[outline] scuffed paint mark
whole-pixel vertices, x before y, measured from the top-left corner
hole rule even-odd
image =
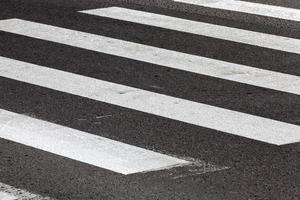
[[[176,179],[189,177],[193,176],[197,176],[203,174],[216,172],[218,171],[230,169],[230,167],[224,166],[220,166],[202,160],[196,159],[189,157],[181,157],[173,155],[169,155],[169,156],[176,157],[179,159],[187,161],[187,163],[179,164],[153,170],[145,171],[137,173],[135,174],[150,174],[150,173],[154,175],[153,177]]]
[[[96,116],[95,118],[98,120],[108,118],[113,116],[111,115],[104,115],[102,116]],[[93,122],[93,124],[102,124],[102,122],[100,121],[97,121]]]
[[[228,167],[222,167],[210,164],[206,164],[206,165],[199,167],[201,166],[195,166],[191,165],[190,168],[192,169],[189,169],[184,173],[178,175],[174,175],[170,178],[175,179],[184,178],[194,176],[200,175],[208,173],[211,173],[223,170],[226,170],[230,168]],[[192,168],[193,167],[195,168]]]
[[[105,118],[112,117],[112,115],[104,115],[102,116],[96,116],[96,119],[100,119]]]
[[[155,85],[150,85],[151,88],[160,89],[160,90],[165,89],[163,87]]]
[[[170,165],[166,167],[158,168],[151,170],[150,170],[139,172],[136,174],[144,173],[155,172],[160,171],[173,169],[175,168],[187,166],[193,164],[188,162],[188,160],[186,163],[182,163],[178,164]]]
[[[226,76],[239,75],[245,75],[246,74],[250,76],[251,74],[250,73],[246,73],[242,71],[234,70],[229,70],[223,73],[222,74]]]
[[[81,118],[76,119],[79,121],[87,121],[87,119]]]
[[[183,178],[200,175],[202,174],[211,173],[223,170],[226,170],[230,168],[226,166],[221,166],[211,163],[201,160],[192,158],[190,157],[182,157],[179,159],[183,159],[189,161],[191,164],[181,169],[175,170],[172,172],[171,173],[169,177],[172,179],[176,179]]]
[[[121,90],[117,88],[109,88],[109,90],[114,92],[118,94],[122,94],[120,95],[124,94],[136,92],[140,92],[138,90],[132,89],[125,89]]]

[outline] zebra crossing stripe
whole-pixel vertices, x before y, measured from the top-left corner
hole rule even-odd
[[[0,199],[3,200],[17,200],[17,197],[9,194],[7,193],[1,192],[0,190]]]
[[[19,61],[3,57],[0,57],[0,76],[67,93],[119,106],[176,120],[240,136],[276,145],[280,145],[298,142],[300,141],[300,126],[243,113],[182,99],[156,93],[136,88],[126,86],[71,73]],[[145,162],[145,166],[141,164],[137,166],[134,164],[131,169],[135,167],[139,169],[144,166],[146,168],[152,166]],[[184,163],[185,161],[177,160],[173,161],[174,158],[166,158],[166,160],[171,159],[170,163]],[[2,135],[6,133],[6,137],[15,137],[6,131]],[[30,134],[17,138],[21,140],[24,137],[31,137]],[[122,169],[124,173],[129,173],[133,171]],[[110,169],[114,169],[118,165],[112,165]],[[39,136],[35,136],[28,141],[34,141],[34,138]],[[22,130],[25,128],[20,126],[18,130]],[[27,122],[24,124],[35,124]],[[68,129],[63,132],[70,132]],[[96,141],[92,138],[91,142]],[[42,132],[46,137],[48,135]],[[40,141],[49,141],[47,139]],[[38,141],[35,145],[39,145]],[[170,165],[168,161],[166,165]],[[22,123],[18,122],[16,125]],[[68,137],[63,135],[61,137]],[[109,155],[111,153],[109,148]]]
[[[55,200],[55,199],[48,197],[43,197],[39,195],[31,193],[27,191],[10,186],[6,184],[0,182],[0,200]]]
[[[157,170],[190,164],[190,162],[166,155],[116,141],[70,128],[58,125],[48,122],[0,109],[0,137],[4,139],[12,141],[65,157],[112,171],[126,175],[129,174]]]
[[[234,0],[172,0],[178,2],[179,2],[196,5],[212,8],[227,10],[258,15],[289,20],[296,21],[300,21],[300,10],[298,9],[283,7],[271,5],[255,3],[251,2]]]
[[[80,12],[88,14],[116,19],[126,21],[147,25],[169,29],[183,32],[206,36],[241,43],[263,47],[277,50],[300,54],[300,40],[298,39],[291,38],[252,31],[229,27],[194,21],[173,17],[141,11],[124,8],[116,7],[110,7],[108,8],[104,8],[81,11]]]
[[[241,65],[212,59],[188,54],[164,49],[135,43],[107,37],[68,29],[37,23],[19,19],[0,20],[0,30],[35,38],[59,43],[90,50],[113,55],[151,63],[172,68],[191,72],[242,83],[289,93],[300,95],[300,78],[297,76]]]

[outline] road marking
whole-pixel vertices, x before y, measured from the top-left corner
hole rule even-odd
[[[236,64],[212,59],[188,54],[164,49],[135,43],[111,38],[102,36],[48,25],[18,19],[0,20],[0,30],[40,39],[59,43],[86,49],[118,56],[155,64],[177,69],[214,77],[261,87],[300,95],[300,77],[292,75],[260,69],[243,65]]]
[[[53,198],[47,197],[43,197],[39,195],[31,193],[27,191],[10,186],[6,184],[0,182],[0,200],[54,200]]]
[[[182,99],[156,93],[144,90],[84,76],[19,61],[7,58],[0,57],[0,76],[44,87],[64,92],[123,107],[148,113],[196,125],[213,129],[240,136],[277,145],[293,143],[300,141],[300,126],[243,113]],[[153,168],[145,159],[141,164],[136,165],[135,160],[133,163],[129,162],[132,168],[138,167],[138,172],[148,167]],[[29,142],[33,143],[36,136],[30,134],[19,137],[13,140],[22,140],[22,138],[30,138]],[[174,158],[165,157],[165,160],[171,159],[170,163],[168,160],[166,166],[172,163],[184,163],[184,161],[176,160],[171,160]],[[22,126],[19,120],[13,127],[19,126],[20,131],[24,129],[26,124],[35,124],[27,122]],[[52,139],[58,146],[60,142],[51,137],[40,141],[47,141],[46,145]],[[6,137],[15,137],[6,130],[5,130]],[[116,171],[118,166],[114,164],[113,166],[106,166]],[[68,129],[61,127],[60,130],[65,129],[63,132],[72,132]],[[126,174],[126,168],[118,170]],[[128,159],[134,160],[130,152]],[[80,138],[78,145],[84,145]],[[35,145],[41,145],[39,139]],[[100,163],[103,167],[106,159]],[[89,155],[91,153],[87,153],[87,157],[93,160]],[[76,140],[76,137],[71,137],[70,140]],[[68,136],[62,135],[63,139]],[[91,144],[96,140],[92,139]],[[76,149],[80,148],[75,144]],[[108,153],[111,153],[110,148]],[[49,130],[45,136],[48,135]]]
[[[17,197],[9,194],[7,193],[5,193],[0,191],[0,200],[17,200]]]
[[[300,54],[300,40],[298,39],[291,38],[252,31],[229,27],[194,21],[163,15],[146,12],[123,8],[115,7],[110,7],[108,8],[103,8],[90,10],[80,11],[80,12],[93,15],[111,18],[126,21],[142,24],[158,27],[179,31],[189,33],[211,37],[241,43],[253,45],[283,51]]]
[[[256,3],[243,1],[233,0],[175,0],[173,1],[179,2],[196,5],[213,8],[233,11],[252,14],[270,17],[278,18],[288,20],[296,21],[300,21],[300,10],[298,9],[283,7],[271,5],[263,4]]]
[[[129,174],[149,171],[153,171],[178,166],[190,164],[190,162],[166,155],[130,145],[102,137],[73,129],[19,114],[0,109],[0,137],[9,140],[29,146],[55,154],[76,160],[85,163],[126,175]],[[29,65],[23,65],[25,70]],[[62,85],[65,80],[54,80],[57,81],[62,81]],[[42,77],[36,77],[37,80]],[[84,90],[88,90],[87,86]]]

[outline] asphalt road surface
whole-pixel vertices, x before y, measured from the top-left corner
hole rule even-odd
[[[0,4],[0,200],[212,200],[300,200],[300,2],[296,0],[141,0],[4,0]]]

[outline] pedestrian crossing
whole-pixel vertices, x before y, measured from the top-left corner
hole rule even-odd
[[[108,8],[104,8],[89,10],[82,11],[83,13],[127,21],[168,29],[189,33],[211,37],[241,43],[259,46],[272,49],[295,53],[300,54],[300,40],[291,38],[246,30],[235,28],[188,20],[184,19],[151,13],[135,10],[123,8],[115,7],[110,7]]]
[[[2,76],[8,78],[52,89],[84,97],[91,99],[144,112],[180,121],[225,132],[277,145],[289,144],[300,141],[300,127],[295,125],[290,124],[236,112],[198,103],[193,102],[158,94],[140,89],[89,78],[57,70],[45,68],[41,66],[33,65],[8,59],[0,58]]]
[[[177,69],[224,79],[243,83],[296,94],[300,95],[300,80],[298,76],[273,72],[274,71],[260,69],[211,59],[163,49],[145,45],[128,42],[106,37],[52,26],[18,19],[1,20],[0,30],[35,38],[59,43],[86,49],[141,61],[169,67]]]
[[[77,64],[80,70],[72,70],[66,62],[64,67],[59,61],[49,64],[46,57],[38,63],[30,58],[20,58],[13,54],[0,53],[0,76],[2,82],[20,83],[30,89],[33,93],[38,90],[58,92],[76,98],[92,100],[94,106],[99,107],[96,102],[148,116],[159,121],[167,120],[171,123],[189,126],[194,133],[206,138],[207,133],[202,133],[202,129],[206,129],[219,137],[228,137],[262,145],[278,146],[292,144],[300,142],[300,124],[291,120],[266,116],[262,113],[251,113],[251,108],[246,111],[223,105],[216,105],[205,102],[201,102],[199,98],[190,99],[189,94],[185,96],[170,92],[159,91],[163,88],[171,86],[161,85],[151,89],[142,87],[138,81],[127,84],[114,79],[109,80],[85,72],[89,66]],[[299,74],[287,73],[278,70],[266,69],[262,66],[252,66],[184,52],[174,49],[169,49],[84,31],[28,19],[13,18],[0,21],[0,31],[14,38],[22,37],[23,41],[42,41],[44,45],[61,45],[54,48],[78,49],[89,54],[93,53],[98,56],[111,56],[116,59],[125,59],[131,62],[139,62],[143,69],[151,71],[160,69],[173,70],[168,73],[171,77],[178,73],[183,79],[191,74],[199,79],[212,79],[217,83],[231,84],[238,88],[251,88],[261,92],[263,97],[271,95],[270,99],[283,96],[290,100],[282,103],[288,107],[292,100],[300,100],[300,81]],[[85,130],[51,121],[48,116],[42,117],[29,116],[0,102],[0,138],[104,169],[123,175],[129,175],[194,165],[197,158],[192,159],[168,152],[163,147],[151,149],[142,143],[138,145],[129,144],[128,140],[122,141],[106,138],[111,134],[123,135],[120,133],[104,133],[97,129],[93,131]],[[203,36],[228,42],[251,46],[260,49],[267,49],[271,52],[282,52],[300,59],[300,39],[206,23],[153,13],[140,10],[113,6],[88,10],[80,10],[76,14],[99,18],[107,18],[146,26],[152,29],[160,28],[189,35]],[[178,0],[180,2],[264,16],[296,21],[300,20],[299,10],[290,8],[238,1],[218,2]],[[113,64],[124,70],[129,67],[123,60]],[[144,130],[137,130],[142,135],[136,136],[140,141],[148,132]],[[0,191],[0,200],[2,195],[5,200],[14,197]],[[95,70],[100,70],[98,63],[91,61]],[[172,82],[175,91],[179,82]],[[244,102],[244,107],[250,107],[250,103]],[[173,131],[166,126],[165,132]],[[188,89],[189,93],[200,91]],[[231,90],[232,99],[236,91]],[[6,87],[1,87],[4,95]],[[118,76],[126,78],[125,73]],[[48,53],[40,52],[42,56]],[[24,103],[24,109],[29,106]],[[209,172],[216,171],[217,167]],[[187,83],[187,88],[192,87]],[[274,110],[268,110],[271,114]],[[105,117],[111,115],[99,115]],[[295,110],[297,116],[299,111]],[[121,132],[126,130],[117,130]]]

